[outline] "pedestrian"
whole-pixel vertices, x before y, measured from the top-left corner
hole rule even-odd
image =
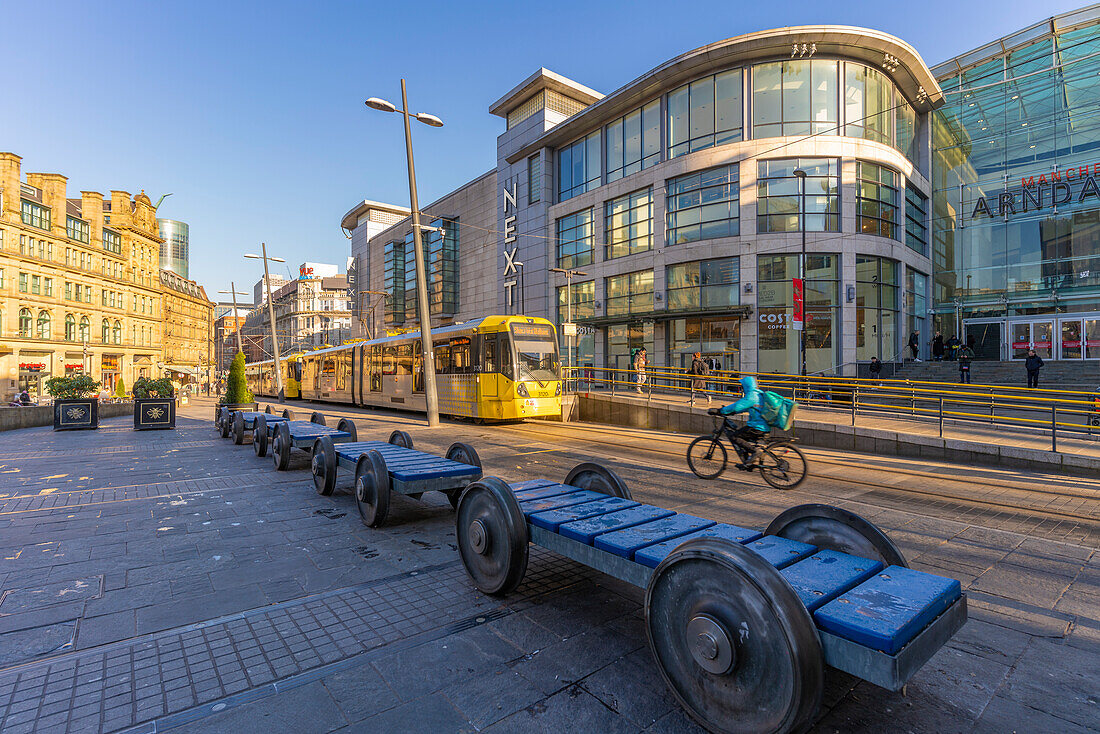
[[[23,406],[28,406],[32,404],[31,398],[28,390],[26,388],[19,393],[18,399],[19,403]]]
[[[971,361],[974,355],[973,351],[967,346],[962,346],[961,348],[957,347],[957,358],[959,363],[960,383],[971,384]]]
[[[646,376],[647,354],[646,349],[643,347],[637,350],[633,363],[633,367],[636,375],[636,391],[639,395],[643,392],[642,387],[646,381]]]
[[[932,352],[933,360],[938,362],[943,360],[945,349],[944,339],[943,338],[941,332],[937,331],[932,342]]]
[[[105,403],[109,401],[111,397],[111,393],[108,389],[108,387],[105,382],[98,396],[99,403]]]
[[[1037,354],[1034,349],[1030,349],[1027,357],[1025,361],[1025,366],[1027,374],[1027,388],[1039,388],[1039,371],[1044,365],[1044,361]]]
[[[707,362],[701,358],[701,353],[697,351],[694,353],[692,362],[688,372],[693,376],[691,382],[691,395],[690,399],[693,405],[695,391],[702,391],[706,398],[709,405],[712,399],[710,394],[707,391],[706,381],[702,378],[710,373],[710,368]]]
[[[920,341],[918,332],[913,329],[908,341],[908,345],[911,351],[912,360],[916,362],[922,361],[918,358],[919,348],[919,343]]]
[[[958,351],[961,345],[961,343],[957,336],[953,335],[946,343],[947,353],[946,359],[949,361],[955,361],[958,357]]]
[[[872,358],[869,366],[870,378],[874,380],[878,380],[878,383],[881,387],[881,378],[882,364],[878,357],[874,356]]]

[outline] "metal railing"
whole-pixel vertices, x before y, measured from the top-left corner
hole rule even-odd
[[[603,392],[611,395],[640,392],[649,403],[655,397],[683,397],[693,407],[697,399],[710,396],[719,401],[732,402],[740,396],[739,379],[745,375],[755,376],[761,390],[771,390],[793,399],[805,408],[849,412],[853,427],[859,414],[894,416],[937,421],[940,438],[946,421],[981,424],[1049,434],[1051,451],[1057,452],[1059,435],[1076,435],[1094,438],[1100,434],[1100,391],[1057,390],[993,385],[989,386],[897,379],[874,379],[827,376],[740,372],[718,372],[703,376],[693,375],[681,368],[648,367],[641,383],[635,370],[609,367],[564,368],[566,393]],[[703,381],[706,389],[692,389],[694,381]]]

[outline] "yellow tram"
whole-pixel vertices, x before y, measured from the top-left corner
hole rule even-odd
[[[440,414],[494,421],[561,415],[562,386],[557,341],[553,325],[546,319],[522,316],[491,316],[433,330],[433,349]],[[419,411],[427,410],[423,382],[423,361],[419,331],[350,344],[301,354],[297,369],[300,397],[311,400]],[[273,395],[277,390],[272,380],[261,379],[264,364],[271,373],[269,361],[248,365],[249,385],[255,394]],[[252,385],[255,366],[256,381],[259,392]]]
[[[278,386],[273,369],[273,360],[268,360],[246,364],[246,379],[249,390],[256,396],[266,396],[277,397]],[[303,353],[298,352],[280,358],[280,366],[282,373],[285,397],[293,399],[300,398],[301,360]]]

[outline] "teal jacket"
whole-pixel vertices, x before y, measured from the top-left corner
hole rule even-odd
[[[720,415],[731,415],[743,412],[747,413],[746,425],[763,432],[770,432],[770,427],[761,414],[762,393],[758,388],[754,377],[746,375],[740,378],[740,383],[744,394],[739,400],[720,409]]]

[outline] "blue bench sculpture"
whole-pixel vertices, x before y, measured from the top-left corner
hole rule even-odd
[[[231,434],[235,445],[243,444],[246,433],[253,432],[260,426],[266,428],[274,424],[285,421],[284,417],[253,411],[238,411],[232,414],[231,422]],[[254,445],[258,442],[254,433],[253,440]]]
[[[493,476],[469,484],[459,499],[456,522],[459,550],[468,573],[479,590],[496,596],[516,589],[526,572],[529,543],[534,543],[644,589],[647,639],[667,685],[693,718],[711,731],[800,731],[811,724],[820,703],[826,664],[895,692],[966,622],[966,600],[958,581],[909,569],[901,552],[875,525],[848,511],[825,505],[803,505],[783,512],[762,532],[683,514],[634,501],[622,480],[603,466],[582,463],[560,483],[539,479],[510,485]]]
[[[354,495],[361,519],[368,527],[378,527],[384,524],[389,511],[391,493],[406,495],[418,500],[424,492],[437,491],[445,493],[452,505],[456,506],[461,490],[482,476],[481,460],[474,448],[464,443],[454,443],[448,449],[444,457],[413,450],[411,437],[404,431],[394,430],[387,441],[352,442],[335,445],[327,435],[315,440],[311,465],[316,491],[323,496],[331,495],[335,489],[338,467],[355,471]]]
[[[265,424],[262,432],[258,427],[253,431],[254,449],[258,456],[265,456],[269,445],[276,470],[283,471],[289,469],[290,453],[293,447],[311,452],[317,440],[322,437],[326,437],[334,443],[345,443],[357,440],[357,432],[354,422],[345,418],[340,420],[337,428],[327,428],[325,416],[315,411],[309,421],[300,421],[289,419],[273,424]]]
[[[214,424],[216,429],[222,438],[228,438],[232,429],[232,422],[233,416],[241,409],[241,405],[234,408],[224,405],[216,405],[214,408]],[[253,411],[258,410],[259,406],[256,402],[249,405]]]

